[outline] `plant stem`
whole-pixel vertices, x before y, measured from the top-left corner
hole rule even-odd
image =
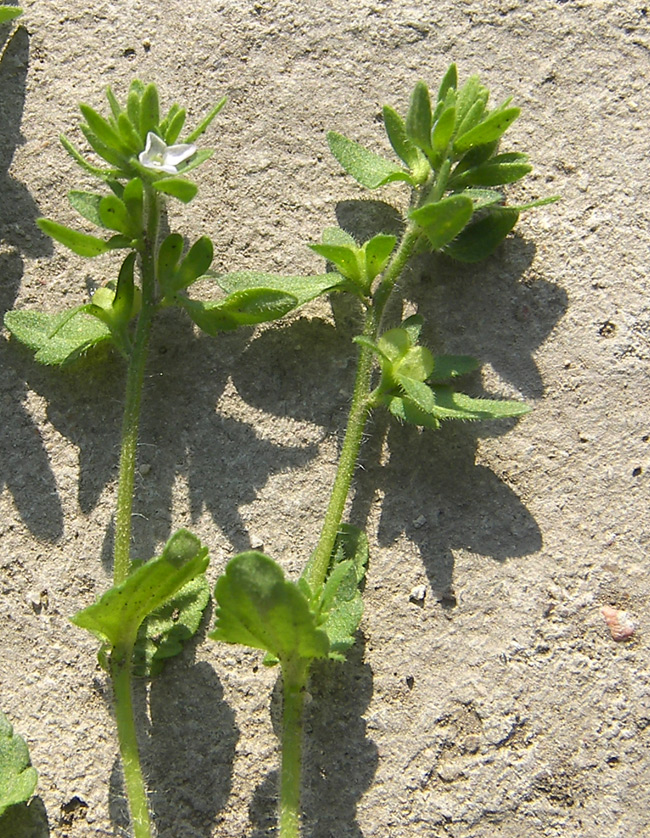
[[[357,461],[369,408],[368,397],[373,366],[373,352],[368,346],[361,345],[359,355],[353,396],[344,439],[336,474],[319,540],[306,571],[306,580],[314,594],[319,591],[326,577],[335,541],[341,522],[344,509]],[[376,328],[372,309],[366,313],[363,335],[371,339],[375,336]]]
[[[142,392],[150,332],[156,305],[156,283],[155,262],[160,210],[156,192],[150,187],[145,186],[145,210],[147,222],[144,245],[141,251],[142,303],[127,373],[126,392],[122,431],[117,501],[114,555],[114,585],[120,585],[129,575],[133,493]],[[151,826],[146,792],[141,768],[132,700],[132,663],[134,638],[131,644],[112,651],[110,672],[114,689],[116,722],[126,790],[134,838],[151,838]]]
[[[141,400],[150,331],[155,308],[155,256],[160,212],[156,194],[153,189],[145,187],[145,206],[147,225],[144,246],[141,252],[142,304],[127,373],[125,404],[123,417],[115,526],[114,559],[114,585],[122,583],[129,574],[133,494]]]
[[[303,659],[296,659],[282,666],[283,689],[283,712],[279,823],[279,838],[300,838],[300,800],[304,702],[310,662]]]
[[[140,763],[133,709],[131,690],[133,642],[124,648],[115,649],[111,655],[110,671],[113,687],[116,722],[126,790],[134,838],[151,838],[151,826],[148,805]]]

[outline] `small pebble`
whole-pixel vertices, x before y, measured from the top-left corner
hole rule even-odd
[[[616,609],[610,605],[606,605],[601,608],[601,612],[609,628],[612,639],[618,642],[630,639],[635,634],[635,625],[629,617],[626,611]]]
[[[409,601],[416,604],[423,604],[426,597],[426,585],[419,585],[414,587],[411,591],[409,595]]]
[[[264,540],[256,534],[250,534],[250,540],[251,548],[255,550],[259,550],[263,549],[264,545]]]

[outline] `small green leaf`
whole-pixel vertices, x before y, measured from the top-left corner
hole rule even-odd
[[[313,251],[329,261],[338,269],[341,275],[354,282],[358,282],[361,278],[361,268],[358,257],[359,249],[355,246],[337,245],[314,244],[309,246]]]
[[[429,428],[434,430],[440,428],[440,421],[433,415],[424,411],[407,398],[387,396],[386,401],[386,405],[391,413],[401,422],[406,422],[421,427]]]
[[[311,276],[286,276],[250,271],[242,271],[216,276],[217,281],[225,292],[231,294],[238,291],[259,288],[275,290],[296,298],[296,307],[304,304],[340,286],[343,280],[337,273],[329,273]]]
[[[474,212],[476,212],[480,209],[502,203],[504,199],[503,194],[497,191],[483,189],[467,188],[458,193],[472,200]]]
[[[400,380],[405,377],[418,382],[424,382],[432,374],[434,367],[434,359],[429,349],[422,346],[412,346],[395,364],[395,372],[399,377]]]
[[[88,126],[82,123],[80,129],[84,135],[89,144],[98,155],[111,165],[116,167],[118,170],[122,170],[127,164],[127,156],[119,151],[103,142],[92,132]]]
[[[138,630],[145,617],[150,614],[182,589],[188,582],[204,572],[208,564],[208,549],[201,546],[200,541],[186,530],[180,530],[171,537],[160,556],[149,561],[134,570],[122,584],[113,587],[102,596],[99,601],[74,615],[71,620],[74,624],[91,632],[114,647],[126,643],[135,641]]]
[[[198,191],[198,186],[194,183],[182,178],[171,177],[156,181],[152,185],[158,191],[175,197],[185,203],[189,203],[196,195]]]
[[[118,322],[123,325],[127,324],[131,318],[133,313],[134,290],[134,267],[137,253],[133,252],[127,255],[120,269],[114,299],[112,305],[112,309]]]
[[[106,90],[106,95],[111,111],[113,118],[114,123],[116,124],[120,114],[123,112],[121,107],[110,86],[108,86]]]
[[[200,625],[203,614],[210,600],[210,588],[204,574],[200,574],[184,586],[169,600],[146,617],[140,627],[135,645],[133,661],[135,676],[153,678],[159,674],[167,660],[181,652],[185,643],[195,635]]]
[[[125,154],[128,156],[130,152],[128,147],[117,132],[106,119],[89,106],[82,103],[79,107],[92,134],[105,146],[121,154]]]
[[[353,237],[339,227],[330,227],[323,230],[322,239],[322,243],[326,245],[346,246],[357,247],[357,243]]]
[[[120,113],[117,118],[117,124],[124,146],[127,147],[131,154],[138,155],[143,149],[143,140],[126,113]]]
[[[140,108],[139,131],[143,141],[149,132],[156,132],[160,118],[159,113],[159,100],[157,88],[155,84],[151,83],[145,87],[140,100]]]
[[[310,608],[308,600],[296,584],[285,579],[282,569],[269,557],[255,550],[238,555],[227,564],[225,572],[216,583],[215,596],[217,602],[215,630],[209,635],[212,639],[228,643],[241,644],[265,650],[283,662],[298,658],[306,659],[325,658],[329,653],[328,635],[318,627],[316,617]]]
[[[423,174],[425,179],[429,168],[426,160],[418,149],[407,136],[404,122],[397,112],[388,106],[384,106],[383,111],[384,124],[391,146],[397,155],[409,168],[417,178]]]
[[[477,420],[486,420],[515,417],[528,413],[531,409],[527,404],[518,401],[475,398],[455,391],[446,385],[432,387],[436,404],[434,413],[438,419]]]
[[[456,118],[456,108],[452,106],[442,111],[433,128],[432,132],[431,143],[433,151],[438,154],[442,154],[446,151],[452,136],[454,130]]]
[[[456,90],[457,86],[457,68],[455,63],[452,63],[447,70],[442,80],[438,92],[437,101],[442,103],[445,99],[449,90]]]
[[[402,323],[400,327],[402,329],[406,332],[412,345],[415,346],[418,342],[421,330],[424,323],[424,318],[418,314],[414,314],[405,319]]]
[[[106,325],[95,318],[78,311],[70,318],[68,313],[54,315],[36,311],[10,311],[5,314],[4,323],[6,327],[15,338],[35,352],[35,360],[41,364],[58,366],[75,360],[96,345],[111,339],[110,331]]]
[[[39,218],[36,223],[45,233],[77,254],[86,257],[91,258],[111,250],[111,245],[106,241],[91,235],[79,232],[45,218]]]
[[[116,174],[113,170],[109,170],[95,166],[88,162],[64,135],[60,135],[59,139],[61,143],[70,156],[75,160],[79,166],[89,173],[102,179],[106,180]]]
[[[124,188],[122,198],[130,218],[130,230],[136,235],[143,229],[143,212],[144,190],[143,184],[140,178],[134,178],[128,182]]]
[[[82,191],[73,190],[68,193],[68,198],[71,205],[77,212],[92,223],[99,227],[104,227],[99,212],[99,206],[103,196],[93,193]]]
[[[478,96],[465,115],[461,122],[457,126],[457,135],[462,136],[479,123],[484,114],[488,96],[488,92],[485,88]]]
[[[478,360],[470,356],[461,356],[443,355],[434,357],[434,364],[433,373],[428,377],[432,383],[442,383],[447,381],[452,378],[467,374],[474,371],[479,368],[480,364]]]
[[[4,23],[16,18],[22,14],[23,10],[20,8],[16,7],[0,6],[0,23]]]
[[[127,113],[132,124],[135,127],[139,130],[140,124],[140,109],[141,91],[137,88],[143,84],[136,79],[131,84],[127,99]],[[141,141],[144,143],[146,139],[146,135],[141,137]]]
[[[189,286],[208,271],[213,259],[213,245],[209,237],[203,236],[194,243],[180,264],[171,283],[170,291],[175,292]]]
[[[227,97],[224,96],[202,121],[194,131],[190,133],[185,140],[186,143],[194,143],[206,130],[216,116],[227,102]]]
[[[128,236],[132,234],[132,229],[131,220],[127,209],[124,203],[115,195],[111,194],[103,197],[100,202],[99,207],[99,214],[103,227],[113,230]]]
[[[397,381],[404,391],[406,395],[418,408],[426,413],[434,413],[436,405],[436,400],[432,389],[422,381],[416,380],[410,377],[398,374],[396,377]]]
[[[333,155],[341,165],[343,169],[362,185],[372,189],[397,180],[413,183],[413,179],[410,174],[384,158],[369,151],[360,145],[331,130],[327,136],[328,144]]]
[[[515,153],[498,155],[479,165],[464,172],[457,177],[453,177],[450,184],[455,188],[461,185],[484,186],[496,186],[516,182],[532,171],[532,166],[525,161],[527,156]]]
[[[470,224],[452,241],[445,247],[444,252],[453,258],[465,262],[477,262],[490,255],[513,228],[519,218],[519,211],[515,209],[497,207],[488,209],[486,215],[479,220]]]
[[[299,304],[296,297],[281,291],[257,287],[232,293],[223,301],[208,302],[192,300],[182,296],[178,296],[178,301],[198,327],[213,337],[219,332],[232,330],[240,326],[248,326],[279,319]]]
[[[165,238],[160,246],[157,261],[157,272],[159,281],[163,289],[167,294],[167,289],[171,287],[183,249],[183,237],[177,233],[172,233]]]
[[[380,338],[377,345],[378,349],[382,353],[392,362],[404,357],[412,345],[409,333],[405,329],[399,328],[393,328],[384,333]]]
[[[464,153],[473,147],[488,144],[499,139],[520,114],[520,108],[513,107],[492,112],[479,124],[457,138],[454,144],[454,151],[458,154]]]
[[[213,156],[215,150],[202,148],[197,151],[188,161],[181,164],[179,170],[183,175],[200,166],[204,162]]]
[[[165,132],[165,142],[168,146],[174,144],[178,138],[183,128],[186,117],[186,110],[183,108],[179,108],[170,119]]]
[[[366,273],[369,281],[372,282],[377,275],[383,271],[386,266],[395,246],[397,240],[395,236],[383,234],[377,234],[364,245]]]
[[[432,112],[429,91],[427,86],[424,82],[418,81],[411,95],[410,104],[405,123],[406,136],[416,146],[426,153],[431,153]]]
[[[481,84],[478,75],[473,75],[468,78],[457,94],[456,101],[457,125],[461,125],[467,113],[484,90],[486,93],[486,88]]]
[[[21,737],[13,732],[12,726],[5,715],[0,710],[0,817],[10,806],[28,801],[34,793],[37,782],[37,771],[32,767],[27,745]]]
[[[427,204],[411,212],[410,216],[425,232],[433,249],[440,249],[454,239],[468,223],[473,213],[473,204],[471,199],[462,195],[452,195],[433,203]]]

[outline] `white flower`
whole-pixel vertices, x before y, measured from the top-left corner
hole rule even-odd
[[[178,166],[196,153],[197,149],[194,144],[179,144],[167,146],[163,140],[153,132],[148,132],[145,149],[139,156],[139,162],[145,167],[172,174],[178,173]]]

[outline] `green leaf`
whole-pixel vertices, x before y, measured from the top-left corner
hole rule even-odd
[[[20,8],[16,7],[0,6],[0,23],[4,23],[16,18],[21,15],[24,11]]]
[[[165,142],[168,146],[174,144],[178,138],[183,128],[186,117],[186,110],[183,108],[179,108],[170,119],[165,132]]]
[[[329,641],[329,657],[343,662],[347,650],[354,644],[355,634],[359,626],[363,612],[363,603],[360,587],[365,577],[368,560],[368,542],[365,533],[361,530],[348,524],[342,524],[334,546],[331,565],[321,598],[320,613],[325,617],[322,627],[327,634]]]
[[[143,140],[126,113],[120,113],[117,118],[117,126],[124,146],[129,150],[131,154],[136,155],[143,151]]]
[[[480,165],[463,172],[460,176],[452,178],[451,183],[456,189],[458,185],[493,186],[506,184],[518,181],[532,171],[532,166],[526,162],[527,155],[521,155],[517,153],[496,155]]]
[[[120,269],[114,299],[112,305],[112,309],[118,322],[124,325],[128,323],[131,318],[133,313],[134,290],[134,268],[137,253],[133,252],[127,255]]]
[[[369,151],[360,145],[331,130],[327,136],[328,144],[333,155],[341,165],[343,169],[362,185],[372,189],[394,181],[400,180],[413,183],[413,179],[410,174],[384,158]]]
[[[102,596],[99,601],[74,615],[70,620],[76,625],[89,631],[113,647],[135,641],[139,627],[145,618],[182,589],[188,582],[204,572],[208,564],[208,548],[201,546],[200,540],[186,530],[181,529],[172,536],[166,544],[161,556],[152,559],[134,570],[122,584],[113,587]]]
[[[396,374],[396,379],[406,395],[418,408],[426,413],[434,413],[436,405],[436,400],[433,392],[431,388],[423,382],[407,376]]]
[[[59,139],[61,143],[70,156],[75,160],[79,166],[89,173],[106,180],[116,174],[114,171],[95,166],[88,162],[64,135],[60,135]]]
[[[186,288],[207,272],[212,262],[213,256],[213,245],[209,237],[203,236],[196,241],[183,259],[172,280],[170,290],[173,292]]]
[[[159,113],[159,99],[156,84],[150,83],[144,89],[140,100],[139,131],[143,141],[149,132],[156,132],[160,118]]]
[[[227,97],[224,96],[202,121],[197,128],[186,137],[185,142],[188,143],[193,143],[203,134],[226,103]]]
[[[105,146],[121,154],[129,155],[130,151],[128,147],[123,141],[121,137],[106,119],[105,119],[91,107],[82,103],[79,107],[92,134]]]
[[[390,106],[384,106],[383,111],[384,125],[391,145],[396,154],[410,169],[418,182],[425,179],[429,169],[426,159],[406,135],[406,128],[403,120]]]
[[[313,244],[309,246],[313,251],[329,261],[337,267],[341,275],[357,283],[361,278],[361,267],[359,263],[358,254],[359,250],[356,246],[338,245]]]
[[[449,90],[456,90],[457,86],[457,68],[455,63],[452,63],[447,70],[442,80],[438,91],[437,100],[439,102],[443,102],[446,98],[447,94]]]
[[[432,387],[435,397],[435,415],[438,419],[477,420],[486,420],[515,417],[528,413],[531,409],[527,404],[518,401],[475,398],[453,390],[447,386],[441,385]]]
[[[196,325],[208,334],[214,337],[218,332],[232,330],[240,326],[248,326],[279,319],[298,305],[298,299],[293,295],[271,289],[257,287],[232,293],[225,300],[208,302],[192,300],[182,296],[178,296],[178,302],[186,311]]]
[[[110,86],[106,87],[106,96],[110,107],[114,122],[116,125],[120,114],[123,113],[122,109]]]
[[[413,346],[394,364],[395,374],[398,375],[400,380],[405,377],[418,382],[424,382],[432,374],[434,367],[434,359],[429,349],[422,346]]]
[[[499,207],[488,209],[486,215],[479,220],[470,224],[452,241],[445,247],[444,252],[455,259],[465,262],[477,262],[490,255],[513,228],[518,220],[519,210]]]
[[[13,732],[12,726],[5,715],[0,710],[0,817],[10,806],[28,801],[34,793],[37,782],[37,771],[32,767],[27,745],[21,737]]]
[[[453,106],[443,110],[433,127],[431,141],[432,148],[435,153],[441,154],[445,152],[451,139],[454,130],[456,119],[456,110]]]
[[[434,357],[434,366],[433,373],[429,376],[429,380],[433,383],[441,383],[453,378],[470,373],[479,368],[480,364],[478,360],[470,356],[463,356],[443,355]]]
[[[429,91],[427,86],[424,82],[418,81],[411,95],[410,104],[405,123],[405,134],[412,143],[426,153],[431,152],[432,112]]]
[[[116,231],[125,235],[129,236],[140,231],[133,231],[131,220],[127,209],[123,201],[119,199],[116,195],[110,194],[102,198],[99,205],[99,212],[101,221],[103,227]]]
[[[178,170],[184,175],[196,168],[213,156],[215,150],[209,149],[199,149],[188,161],[181,164]]]
[[[397,240],[395,236],[383,234],[377,234],[364,245],[366,273],[369,281],[372,282],[377,275],[383,271],[386,266],[395,246]]]
[[[489,92],[484,88],[478,95],[476,99],[467,112],[461,122],[457,126],[457,134],[461,136],[477,125],[481,120],[484,114]]]
[[[414,314],[405,319],[399,327],[406,332],[410,341],[412,346],[416,345],[418,341],[422,327],[424,323],[424,318],[418,314]]]
[[[82,123],[79,127],[89,144],[98,155],[111,165],[121,170],[126,166],[128,156],[103,142],[90,129],[87,125]]]
[[[91,258],[113,249],[110,243],[94,236],[76,231],[48,219],[40,218],[36,222],[42,231],[77,254],[86,257]]]
[[[171,287],[183,249],[183,237],[177,233],[172,233],[165,238],[160,246],[157,261],[157,272],[159,281],[163,289],[167,294],[167,289]]]
[[[322,236],[322,243],[326,245],[331,245],[357,247],[357,243],[353,237],[339,227],[330,227],[324,229]]]
[[[210,600],[210,587],[204,574],[200,574],[181,588],[173,597],[146,617],[140,627],[135,645],[133,658],[134,674],[140,677],[153,678],[159,674],[167,660],[181,652],[185,643],[195,635],[200,625],[205,610]]]
[[[466,115],[477,99],[481,95],[482,91],[486,92],[486,88],[481,84],[478,75],[473,75],[468,78],[457,94],[456,101],[457,125],[461,125]]]
[[[440,428],[440,421],[432,414],[426,412],[418,407],[408,398],[388,396],[385,400],[386,405],[391,413],[401,422],[406,422],[421,427],[429,428],[434,430]]]
[[[463,153],[476,146],[486,145],[499,139],[520,114],[520,108],[512,107],[501,110],[496,110],[491,113],[479,124],[457,138],[454,144],[454,151],[458,154]]]
[[[152,185],[158,191],[175,197],[185,203],[189,203],[196,195],[198,191],[198,186],[194,183],[183,178],[171,177],[156,181]]]
[[[68,193],[68,198],[71,205],[77,212],[92,223],[99,227],[104,226],[99,213],[99,206],[103,196],[93,193],[82,191],[73,190]]]
[[[130,218],[130,229],[135,236],[139,234],[143,228],[143,214],[144,188],[141,179],[136,177],[130,180],[124,188],[122,198]]]
[[[58,314],[51,314],[35,311],[8,311],[4,318],[4,325],[16,339],[35,351],[35,361],[45,365],[60,365],[71,362],[87,352],[94,346],[111,339],[110,329],[99,320],[80,311],[75,312],[71,318],[68,313]]]
[[[331,290],[335,289],[342,284],[342,279],[336,272],[310,276],[286,276],[250,271],[242,271],[216,276],[217,282],[226,293],[258,288],[269,289],[281,292],[296,298],[296,307],[304,304]]]
[[[308,600],[295,583],[285,579],[282,569],[269,557],[259,552],[251,551],[238,555],[227,564],[225,572],[217,582],[215,593],[217,604],[215,630],[209,635],[214,640],[245,645],[265,650],[283,662],[298,658],[307,659],[324,658],[329,654],[328,635],[318,627],[316,617],[310,608]]]
[[[497,191],[483,189],[467,188],[458,193],[472,200],[474,212],[480,209],[502,203],[504,199],[503,194]]]
[[[411,212],[410,216],[425,232],[433,249],[440,249],[454,239],[468,223],[473,213],[473,203],[471,199],[463,195],[453,195],[442,199],[438,202],[427,204]]]

